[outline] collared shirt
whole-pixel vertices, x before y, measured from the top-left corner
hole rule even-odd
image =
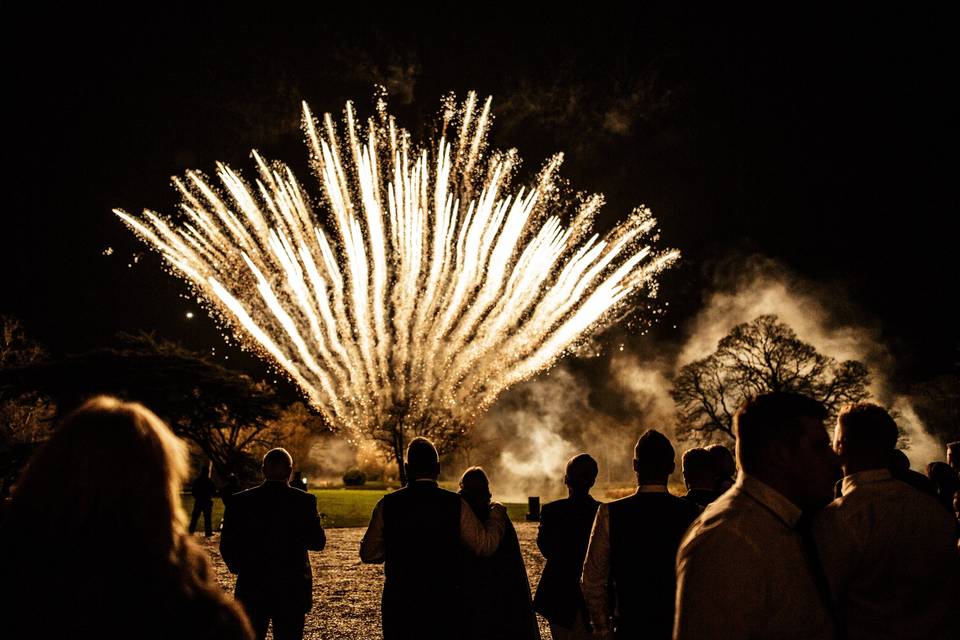
[[[606,629],[610,613],[608,609],[609,598],[608,594],[611,550],[609,524],[609,508],[607,504],[600,504],[596,515],[584,564],[581,582],[581,587],[591,620],[595,629],[602,631]],[[652,484],[639,485],[634,494],[647,493],[668,493],[666,485]]]
[[[960,594],[960,568],[956,554],[954,521],[935,499],[896,479],[884,468],[847,475],[842,482],[843,495],[825,508],[814,521],[814,533],[822,563],[834,598],[851,640],[894,638],[948,638],[960,627]]]
[[[481,523],[467,503],[461,499],[460,518],[460,534],[462,542],[474,553],[481,556],[491,556],[498,547],[506,525],[506,510],[500,505],[495,504],[486,523]],[[360,553],[361,561],[365,563],[382,563],[385,559],[385,550],[383,504],[380,500],[373,511],[370,522],[361,542]],[[418,483],[429,483],[436,486],[436,481],[424,479],[412,481]]]
[[[805,556],[801,537],[795,528],[801,515],[800,508],[774,489],[755,478],[741,473],[733,487],[709,506],[691,526],[681,543],[677,556],[677,583],[674,640],[713,638],[790,640],[832,638],[833,629]]]

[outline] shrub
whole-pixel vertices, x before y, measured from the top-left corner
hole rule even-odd
[[[344,486],[363,486],[368,478],[364,472],[357,468],[350,468],[343,476],[343,482]]]

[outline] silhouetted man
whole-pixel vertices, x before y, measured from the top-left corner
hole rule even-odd
[[[937,489],[931,480],[924,475],[911,469],[909,459],[905,453],[900,449],[896,449],[891,452],[888,466],[893,477],[912,486],[930,496],[937,497]],[[835,497],[840,497],[842,494],[842,478],[838,482],[838,490]]]
[[[675,451],[669,440],[657,430],[646,430],[636,443],[633,467],[637,475],[638,490],[632,495],[599,507],[592,532],[582,574],[582,589],[590,614],[590,620],[597,634],[608,634],[612,626],[616,640],[639,638],[670,639],[673,619],[675,576],[674,557],[683,534],[701,511],[695,504],[667,493],[667,481],[675,466]],[[610,611],[611,594],[614,607]],[[612,595],[607,589],[612,584]]]
[[[798,394],[774,393],[760,396],[746,403],[735,416],[737,456],[741,471],[734,486],[706,508],[686,534],[677,554],[677,587],[674,638],[680,640],[712,638],[764,640],[827,639],[834,635],[829,596],[822,574],[800,522],[803,510],[815,510],[831,500],[838,463],[823,423],[827,414],[821,403]]]
[[[946,454],[947,464],[960,476],[960,441],[955,441],[947,444],[946,447]]]
[[[360,559],[366,563],[384,563],[384,583],[381,612],[384,640],[449,640],[464,636],[464,618],[460,615],[461,579],[460,572],[463,547],[478,555],[488,556],[495,552],[503,534],[507,515],[503,505],[493,503],[487,523],[482,525],[460,496],[437,486],[440,468],[437,450],[426,438],[414,438],[408,445],[404,464],[408,483],[405,487],[386,495],[378,502],[360,547]]]
[[[288,486],[293,464],[291,456],[284,448],[269,450],[263,459],[262,470],[265,480],[261,485],[233,495],[227,504],[220,544],[221,555],[230,571],[238,575],[234,595],[243,605],[258,638],[264,639],[269,622],[273,622],[273,636],[276,640],[299,639],[303,636],[305,616],[312,606],[312,573],[307,551],[324,549],[325,536],[317,509],[316,496]]]
[[[737,472],[736,462],[732,453],[727,447],[718,443],[707,446],[706,449],[709,452],[716,476],[714,489],[720,494],[722,494],[734,485]]]
[[[701,508],[705,507],[719,497],[720,493],[717,489],[719,475],[715,467],[713,458],[708,450],[701,448],[693,448],[684,452],[682,459],[682,473],[687,491],[683,497]]]
[[[594,519],[600,503],[589,494],[598,474],[598,464],[589,454],[583,453],[569,459],[563,479],[569,497],[546,504],[542,508],[537,538],[537,544],[546,561],[534,600],[534,609],[548,620],[553,640],[587,640],[592,632],[587,624],[588,616],[580,587],[580,578]]]
[[[833,445],[844,466],[843,495],[828,506],[815,520],[815,532],[822,561],[840,616],[844,619],[849,639],[922,638],[931,640],[955,638],[960,625],[959,565],[955,549],[953,517],[931,497],[917,491],[892,476],[887,465],[898,438],[897,425],[890,415],[878,405],[863,403],[845,407],[838,416]]]
[[[194,501],[189,530],[191,534],[195,531],[201,514],[204,519],[205,537],[212,537],[212,514],[213,498],[217,489],[210,476],[210,468],[209,463],[201,472],[191,485],[191,491]]]

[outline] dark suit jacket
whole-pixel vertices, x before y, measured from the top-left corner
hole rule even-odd
[[[288,486],[285,482],[267,481],[258,486],[234,495],[230,500],[225,512],[220,544],[221,555],[230,571],[238,575],[235,594],[240,601],[275,608],[286,605],[308,611],[312,604],[312,575],[307,550],[322,550],[325,544],[325,536],[317,509],[315,496]]]
[[[561,499],[543,506],[537,538],[537,543],[546,561],[534,601],[534,609],[554,624],[572,628],[577,610],[587,619],[586,609],[580,587],[580,577],[595,516],[600,503],[588,495],[584,497]]]
[[[462,500],[458,494],[440,488],[433,483],[413,481],[407,486],[384,496],[381,500],[385,549],[384,582],[382,601],[382,623],[384,640],[449,640],[463,637],[462,578],[462,554],[460,526]]]
[[[676,582],[675,571],[675,559],[680,542],[688,527],[700,514],[700,508],[691,501],[664,493],[638,493],[609,503],[610,567],[617,613],[617,638],[670,639],[672,631]]]

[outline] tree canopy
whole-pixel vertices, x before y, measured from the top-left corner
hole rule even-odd
[[[773,315],[762,315],[752,321],[736,325],[718,344],[717,350],[703,359],[685,365],[676,376],[671,394],[676,404],[680,431],[694,438],[705,439],[712,435],[725,434],[733,438],[733,416],[747,399],[767,392],[796,392],[812,397],[823,403],[832,419],[844,404],[867,399],[869,379],[867,367],[859,361],[849,360],[838,362],[797,337],[793,329]]]
[[[218,473],[249,471],[251,450],[271,446],[276,440],[275,423],[283,411],[273,387],[226,368],[203,355],[192,352],[175,343],[162,340],[148,334],[120,335],[117,346],[87,352],[52,361],[34,363],[0,372],[0,386],[9,385],[40,392],[53,399],[60,413],[67,411],[93,395],[108,394],[143,403],[165,420],[178,435],[196,444],[213,463]]]

